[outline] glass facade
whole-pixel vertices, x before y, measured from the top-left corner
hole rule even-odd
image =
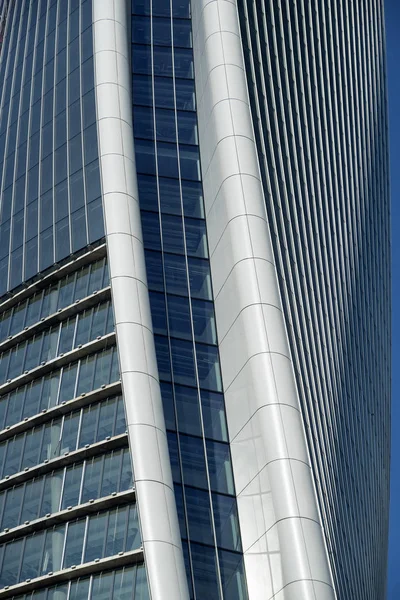
[[[189,0],[132,0],[133,119],[140,205],[152,318],[171,462],[191,598],[207,597],[234,600],[247,599],[247,591],[227,430],[217,342],[204,210],[198,142],[191,25]]]
[[[386,81],[383,2],[366,0],[361,9],[352,1],[260,2],[238,0],[248,87],[262,178],[284,311],[315,480],[335,585],[339,598],[361,600],[385,598],[389,492],[390,424],[390,233]]]
[[[10,4],[0,64],[0,276],[0,295],[26,281],[47,268],[104,236],[103,226],[95,115],[91,0],[37,0],[17,0]]]

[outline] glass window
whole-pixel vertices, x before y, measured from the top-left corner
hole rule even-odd
[[[154,75],[159,76],[166,76],[171,77],[173,76],[172,53],[172,48],[168,47],[155,46],[153,49],[153,62]],[[177,69],[176,65],[177,61],[175,61],[176,76],[181,76],[181,72],[187,73],[189,70],[188,66],[181,68]],[[183,75],[184,78],[186,75]]]
[[[200,387],[203,387],[207,389],[218,391],[222,391],[222,383],[219,360],[218,349],[215,347],[196,343],[196,351],[198,374]]]
[[[58,471],[45,476],[42,501],[41,500],[40,514],[41,516],[59,511],[60,504],[60,500],[62,485],[62,472]]]
[[[21,557],[24,540],[19,540],[19,541],[5,545],[2,569],[1,568],[0,583],[1,587],[17,584],[20,567]]]
[[[125,550],[125,543],[127,523],[129,512],[129,507],[121,507],[109,513],[109,516],[107,532],[105,543],[105,555],[115,555],[119,552]]]
[[[214,544],[210,503],[210,497],[209,492],[193,489],[189,487],[185,487],[185,493],[187,514],[190,540],[212,545]]]
[[[155,345],[157,361],[158,368],[160,379],[168,381],[172,380],[171,379],[171,375],[170,354],[169,349],[168,338],[163,336],[155,335],[154,337],[155,341]]]
[[[191,180],[196,181],[200,181],[201,178],[200,173],[200,164],[199,151],[197,146],[187,146],[179,145],[180,164],[181,174],[182,178]]]
[[[172,336],[190,340],[192,339],[192,324],[190,312],[189,298],[167,295],[168,309],[168,318],[170,334]]]
[[[162,218],[163,243],[164,251],[182,254],[185,253],[183,229],[183,225],[182,218],[170,215],[164,215]],[[189,248],[187,248],[188,252]]]
[[[43,546],[45,536],[45,532],[39,532],[26,539],[23,556],[21,563],[21,571],[17,580],[24,580],[34,578],[40,574]]]
[[[148,17],[142,17],[136,16],[132,20],[132,40],[134,43],[145,44],[151,44],[151,19]]]
[[[19,486],[7,491],[5,500],[4,511],[2,521],[2,526],[10,528],[16,527],[20,522],[20,515],[21,507],[23,496],[24,491],[23,486]]]
[[[141,105],[152,106],[153,102],[152,81],[150,76],[142,75],[133,75],[133,99],[135,105]],[[173,107],[173,94],[172,97],[172,103],[171,107]],[[173,85],[173,81],[167,80],[168,81]]]
[[[85,530],[85,520],[81,520],[74,523],[68,524],[65,551],[64,556],[63,567],[67,568],[74,564],[77,565],[82,562],[82,553]]]
[[[180,434],[179,439],[183,473],[183,478],[185,485],[189,485],[202,488],[208,488],[204,452],[203,439]]]
[[[108,515],[103,513],[90,518],[89,523],[86,543],[85,548],[84,562],[88,562],[96,559],[97,558],[102,558],[104,554],[104,550],[105,536],[107,532]]]
[[[48,573],[60,570],[61,566],[62,554],[65,532],[65,526],[63,525],[46,531],[46,535],[42,567],[41,571],[43,575]]]
[[[157,142],[157,160],[158,172],[160,176],[171,177],[178,177],[179,173],[178,167],[177,150],[176,145],[174,144],[163,142]]]
[[[81,430],[80,431],[79,445],[82,446],[93,443],[95,440],[96,435],[97,423],[99,412],[99,404],[95,404],[88,407],[84,409],[82,416]]]
[[[177,413],[178,428],[180,432],[195,435],[202,435],[201,428],[198,392],[197,388],[192,388],[176,385],[175,388],[176,409]]]
[[[192,258],[188,258],[190,287],[192,296],[209,300],[212,300],[211,285],[211,279],[208,261]]]
[[[191,50],[182,48],[174,48],[174,58],[175,76],[185,78],[192,79],[194,75],[193,64],[193,54]]]
[[[75,450],[77,446],[77,437],[80,418],[80,412],[74,412],[64,417],[61,445],[61,453],[67,452],[71,452]]]
[[[143,233],[143,237],[145,248],[160,250],[161,248],[160,223],[158,214],[145,211],[142,211],[141,216],[142,225]]]
[[[84,481],[83,481],[81,502],[83,503],[87,502],[92,499],[97,499],[99,496],[99,489],[102,475],[103,465],[103,457],[99,457],[91,460],[86,463],[85,468]]]
[[[174,375],[174,382],[186,385],[192,385],[196,383],[196,375],[194,359],[194,350],[192,342],[174,339],[171,339],[171,347],[172,363]]]
[[[233,477],[230,457],[229,446],[228,444],[224,444],[214,441],[208,441],[206,442],[208,465],[211,489],[221,493],[234,494],[234,490]]]
[[[195,95],[195,89],[193,80],[175,79],[175,88],[176,108],[184,110],[196,110]]]
[[[198,144],[197,123],[196,113],[188,112],[178,111],[177,116],[178,130],[179,142],[186,144]]]
[[[174,79],[167,77],[154,77],[154,101],[156,107],[161,107],[174,109],[175,105],[175,100],[174,96],[176,93],[176,84],[174,90]],[[150,101],[150,106],[152,103],[152,98]]]
[[[206,437],[212,438],[217,440],[228,441],[227,428],[224,403],[224,398],[222,394],[201,390],[201,397],[203,420],[204,429]]]
[[[162,259],[161,253],[157,252],[150,251],[146,251],[145,254],[146,265],[146,269],[148,284],[150,289],[163,291],[164,285]],[[0,370],[1,368],[1,361],[0,363]],[[182,259],[179,256],[178,259]]]
[[[44,480],[41,478],[35,480],[28,482],[25,487],[24,496],[21,515],[20,516],[20,522],[22,523],[36,519],[39,515],[39,508],[41,497]]]
[[[121,467],[122,455],[122,451],[118,451],[105,456],[104,463],[102,481],[100,495],[103,496],[108,496],[114,492],[118,491]]]
[[[150,297],[151,313],[154,333],[167,334],[167,325],[166,312],[165,299],[164,294],[154,292],[150,292]]]
[[[156,174],[155,149],[154,142],[145,140],[135,139],[135,151],[137,171],[140,173],[149,174]]]
[[[217,590],[219,585],[218,581],[215,549],[208,547],[192,543],[190,544],[196,597],[203,598],[212,598],[215,594],[215,590]]]
[[[134,132],[137,137],[141,138],[150,139],[154,139],[154,130],[153,113],[152,109],[142,106],[134,106],[133,112],[133,116]]]
[[[179,46],[188,48],[192,48],[192,32],[191,21],[187,20],[182,20],[174,19],[173,24],[174,47]]]
[[[188,295],[186,262],[184,257],[168,254],[164,254],[164,263],[167,293]]]
[[[145,74],[151,74],[151,48],[148,46],[132,45],[132,67],[134,73]],[[172,57],[170,57],[171,65],[172,67]]]
[[[247,587],[245,581],[243,561],[243,556],[242,554],[219,550],[219,562],[224,595],[231,600],[247,600]]]
[[[214,520],[218,547],[219,546],[230,550],[241,551],[241,545],[239,525],[236,502],[235,498],[218,494],[213,494],[212,498],[214,514]]]

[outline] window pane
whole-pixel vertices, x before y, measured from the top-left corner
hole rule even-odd
[[[170,331],[170,335],[177,337],[192,340],[192,322],[190,312],[189,299],[187,298],[169,295],[167,296],[168,306],[168,319]]]
[[[227,429],[223,395],[221,394],[201,390],[201,397],[204,429],[206,437],[212,438],[217,440],[228,441]]]
[[[83,503],[87,502],[91,499],[97,499],[99,496],[99,491],[100,483],[102,475],[103,463],[103,457],[98,457],[100,458],[93,459],[87,462],[85,468],[84,480],[83,484],[81,502]]]
[[[189,530],[189,536],[190,540],[212,545],[214,542],[212,527],[212,523],[209,492],[207,492],[186,487],[185,491],[187,514]]]
[[[224,444],[212,441],[207,441],[206,443],[208,464],[211,489],[221,493],[234,494],[233,476],[232,471],[229,448],[229,444]]]
[[[189,276],[191,293],[194,297],[212,300],[211,287],[211,279],[208,262],[199,259],[189,258]]]
[[[214,520],[218,546],[229,549],[230,550],[241,551],[241,545],[239,525],[236,502],[235,498],[218,494],[213,494],[212,497],[214,513]]]
[[[179,435],[183,473],[183,477],[185,485],[191,485],[197,487],[206,488],[208,487],[205,463],[203,441],[202,439],[184,435]]]
[[[84,562],[88,562],[98,558],[103,558],[105,536],[107,529],[108,514],[101,514],[90,518],[89,522],[88,533],[85,548]]]
[[[202,435],[201,427],[198,392],[197,388],[192,388],[175,385],[175,391],[176,405],[178,424],[178,428],[180,432],[195,435]]]
[[[212,346],[208,346],[201,344],[196,344],[197,366],[200,386],[209,389],[217,391],[222,391],[222,384],[219,361],[218,349]]]
[[[124,551],[128,515],[129,507],[123,507],[110,512],[109,515],[108,527],[107,531],[104,556],[109,556],[117,554],[121,551]]]
[[[46,535],[42,532],[27,538],[25,544],[24,552],[21,565],[21,571],[19,577],[20,581],[37,577],[40,573],[44,537]]]
[[[176,256],[169,254],[164,254],[164,262],[166,282],[167,292],[179,294],[187,296],[188,295],[187,280],[187,274],[185,258],[182,256]]]
[[[63,568],[67,568],[74,564],[77,565],[82,562],[82,553],[85,530],[85,520],[82,520],[68,525],[66,544],[64,557]]]
[[[214,598],[216,592],[219,588],[217,572],[215,549],[190,543],[193,568],[194,580],[196,592],[196,597],[203,598]]]
[[[83,464],[79,465],[75,465],[67,469],[65,475],[63,496],[61,506],[61,510],[64,510],[70,506],[72,507],[78,505],[79,501],[81,483],[83,468]]]
[[[247,592],[244,573],[243,556],[244,555],[220,550],[219,553],[219,562],[224,596],[232,600],[247,600]]]

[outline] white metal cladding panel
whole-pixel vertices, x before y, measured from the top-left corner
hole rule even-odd
[[[129,35],[126,0],[96,0],[93,5],[94,48],[97,113],[105,222],[117,340],[129,438],[133,461],[143,543],[151,596],[152,600],[187,600],[188,592],[172,479],[156,360],[148,295],[137,188],[132,126],[132,105],[130,87]]]
[[[224,0],[192,2],[196,83],[200,146],[217,324],[228,423],[249,594],[250,600],[331,599],[335,597],[312,476],[281,305],[251,118],[236,2]]]
[[[383,2],[376,0],[348,1],[290,0],[238,0],[246,70],[257,146],[287,328],[313,468],[338,598],[368,600],[385,598],[389,488],[390,408],[390,227],[388,183],[387,130]]]

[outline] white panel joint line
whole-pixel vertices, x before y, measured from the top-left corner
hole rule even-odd
[[[250,600],[333,600],[335,595],[310,463],[283,315],[254,137],[243,58],[236,1],[218,0],[193,0],[192,17],[200,148],[220,355],[246,573]]]
[[[158,375],[147,284],[138,198],[132,124],[132,113],[129,29],[128,24],[128,6],[126,0],[93,0],[93,12],[95,79],[100,164],[101,169],[105,225],[118,348],[129,438],[134,469],[145,560],[152,600],[188,600],[189,596],[175,500]]]

